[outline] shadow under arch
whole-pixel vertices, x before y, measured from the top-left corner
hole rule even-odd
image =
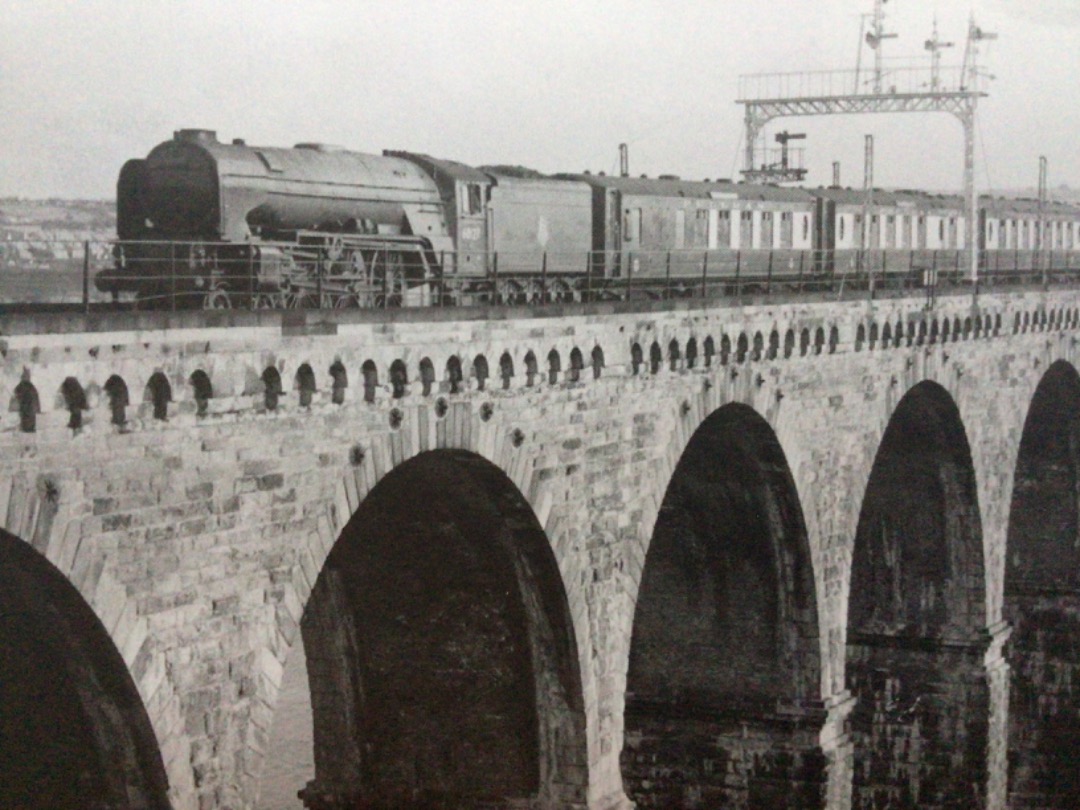
[[[847,630],[847,684],[857,701],[849,719],[854,747],[853,808],[977,808],[985,806],[990,700],[984,661],[989,642],[985,621],[985,586],[980,514],[970,448],[958,408],[949,393],[936,382],[923,381],[909,390],[894,409],[876,454],[863,499],[853,551]]]
[[[316,775],[304,792],[308,807],[456,808],[518,806],[557,808],[584,805],[588,777],[585,720],[577,647],[567,598],[551,546],[526,499],[500,468],[478,455],[461,449],[423,452],[387,473],[357,509],[331,550],[300,622],[312,701]]]
[[[127,666],[98,617],[65,576],[30,545],[0,529],[0,806],[27,810],[63,808],[114,808],[118,810],[169,810],[167,777],[152,725]]]
[[[1080,775],[1075,762],[1080,746],[1080,592],[1080,376],[1071,364],[1058,360],[1047,369],[1035,391],[1024,423],[1014,477],[1006,546],[1003,615],[1013,628],[1007,655],[1012,671],[1008,728],[1009,793],[1011,807],[1071,807],[1080,801]]]
[[[825,717],[820,701],[820,660],[816,600],[810,551],[798,495],[781,445],[769,424],[749,406],[728,403],[709,416],[696,430],[679,460],[666,491],[646,557],[634,615],[629,662],[622,771],[627,794],[640,807],[690,808],[695,807],[809,808],[824,804],[825,761],[817,740]]]

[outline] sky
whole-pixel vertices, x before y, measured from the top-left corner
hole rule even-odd
[[[546,172],[617,171],[619,143],[628,143],[632,175],[672,173],[690,179],[733,177],[741,167],[742,107],[736,104],[739,74],[855,68],[861,15],[872,11],[873,0],[264,0],[6,0],[0,35],[0,196],[110,199],[123,161],[144,155],[178,128],[213,128],[224,141],[243,137],[249,144],[288,146],[298,142],[333,142],[364,153],[401,148],[477,164],[516,164]],[[1040,154],[1048,157],[1050,184],[1080,187],[1080,0],[886,0],[887,61],[922,58],[935,16],[943,39],[957,42],[942,63],[960,63],[969,14],[1000,39],[983,43],[980,61],[994,77],[978,110],[977,179],[981,191],[1035,186]],[[875,135],[875,184],[887,187],[958,189],[962,182],[963,129],[944,113],[783,118],[768,129],[804,132],[809,185],[828,184],[839,160],[843,185],[862,185],[864,134]]]

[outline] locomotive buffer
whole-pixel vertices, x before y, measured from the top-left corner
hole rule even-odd
[[[996,35],[983,31],[970,19],[963,66],[942,69],[939,59],[933,57],[931,64],[884,68],[880,56],[881,42],[894,36],[883,31],[882,0],[876,0],[872,26],[864,41],[875,51],[875,66],[871,71],[845,70],[744,75],[739,77],[739,97],[735,102],[744,105],[745,151],[743,175],[749,180],[777,180],[767,167],[754,169],[755,144],[765,125],[772,120],[783,117],[877,113],[934,112],[950,113],[962,123],[964,134],[965,249],[968,253],[971,281],[978,281],[978,250],[972,248],[976,243],[977,201],[974,170],[976,113],[979,99],[988,95],[979,89],[979,81],[986,76],[977,67],[977,47],[981,41],[996,39]],[[927,42],[927,49],[937,58],[937,47],[948,47],[949,43],[938,43],[935,30],[934,39]]]

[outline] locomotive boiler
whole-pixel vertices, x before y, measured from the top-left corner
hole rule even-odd
[[[451,247],[443,201],[434,180],[414,163],[402,158],[364,154],[318,144],[300,144],[292,149],[252,147],[238,140],[226,145],[207,130],[181,130],[142,159],[127,161],[118,180],[117,228],[120,241],[115,269],[96,277],[98,288],[115,293],[130,292],[145,301],[181,298],[211,307],[228,307],[237,296],[248,296],[255,306],[296,306],[318,295],[321,304],[336,306],[375,303],[387,295],[403,299],[432,275],[432,252]]]

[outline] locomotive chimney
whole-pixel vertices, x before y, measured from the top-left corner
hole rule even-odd
[[[840,161],[834,161],[832,165],[833,171],[832,187],[840,187]]]
[[[626,143],[620,143],[619,148],[620,176],[623,177],[629,177],[628,146]]]
[[[193,143],[217,143],[217,138],[216,131],[204,129],[182,129],[174,132],[174,140]]]

